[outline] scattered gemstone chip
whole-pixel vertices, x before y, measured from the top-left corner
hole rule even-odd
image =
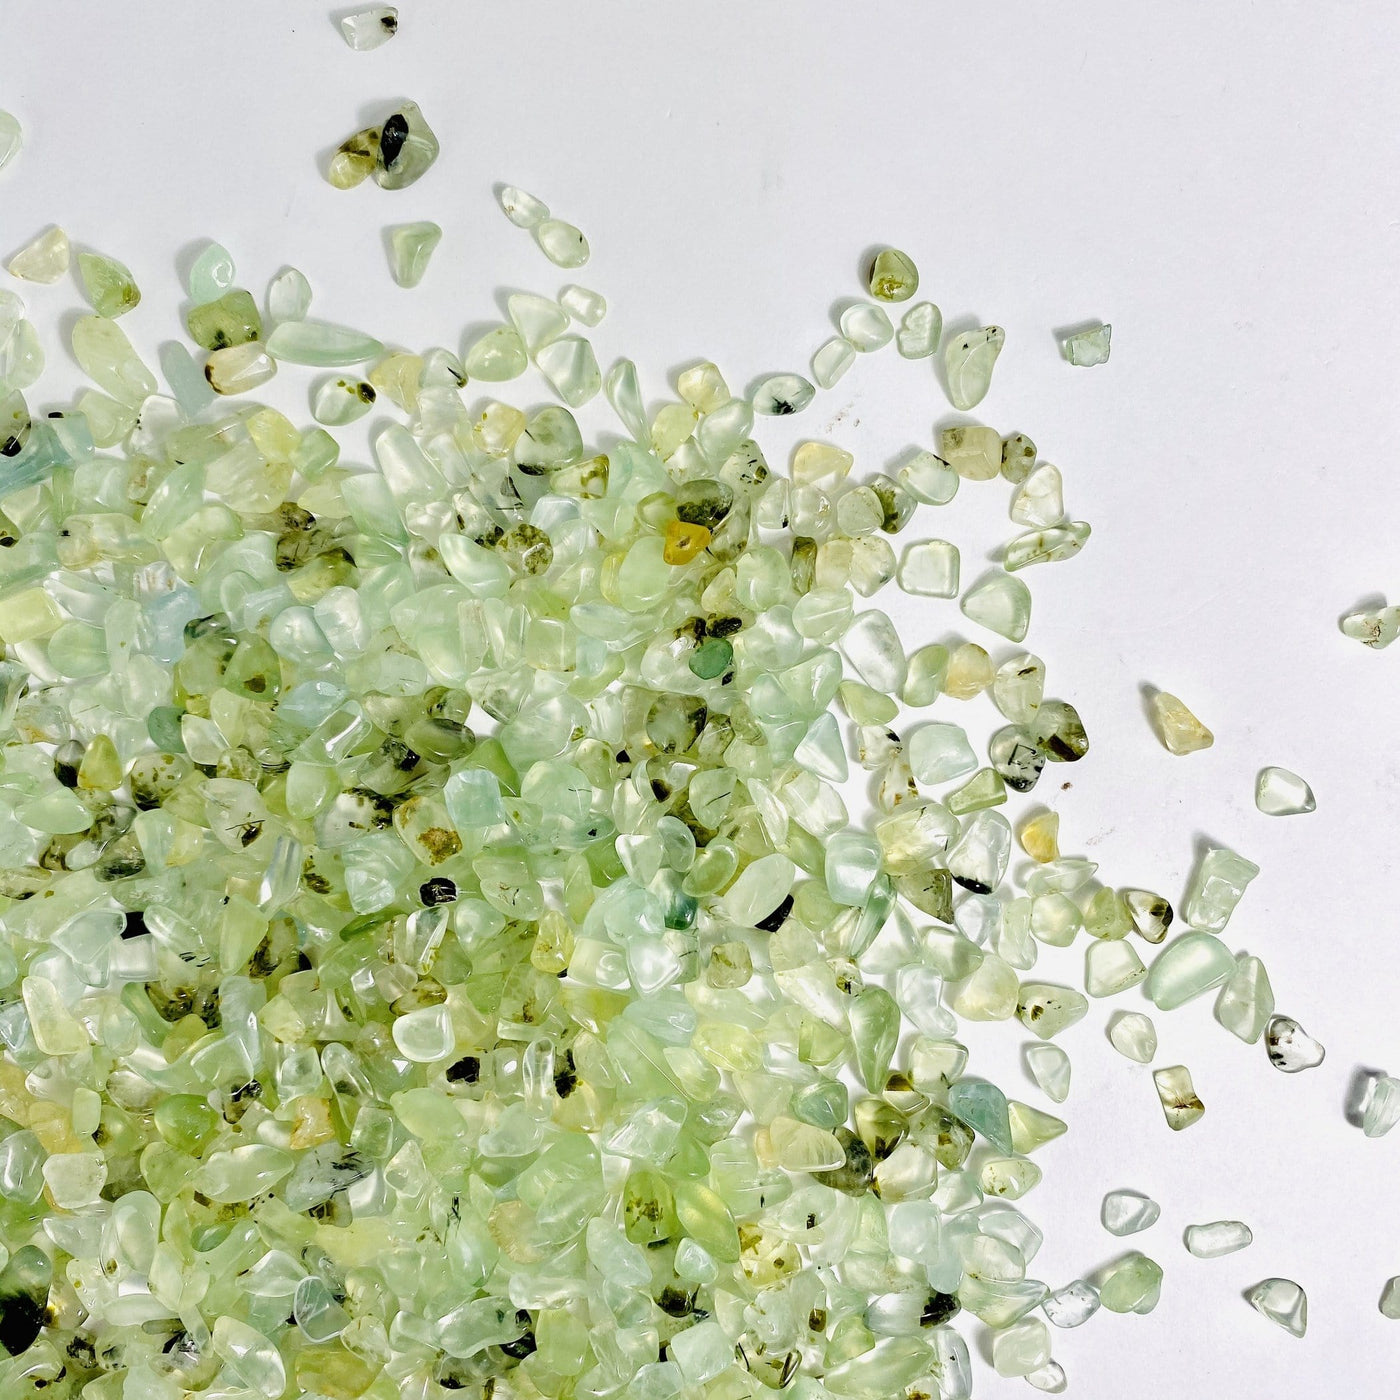
[[[1064,338],[1062,342],[1062,355],[1072,365],[1086,367],[1096,366],[1108,362],[1110,354],[1111,325],[1103,324],[1074,333]]]
[[[397,35],[399,24],[397,8],[389,6],[367,8],[345,16],[340,20],[339,27],[347,45],[354,51],[361,52],[377,49]]]
[[[1305,780],[1289,770],[1279,767],[1266,767],[1261,769],[1256,780],[1255,799],[1258,810],[1267,815],[1280,816],[1309,813],[1316,810],[1316,801],[1312,790]]]
[[[1295,1337],[1302,1338],[1307,1330],[1307,1300],[1305,1292],[1295,1281],[1279,1278],[1269,1278],[1249,1289],[1245,1295],[1247,1301],[1263,1316]]]

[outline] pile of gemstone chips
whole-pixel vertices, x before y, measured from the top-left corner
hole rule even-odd
[[[1032,603],[1020,571],[1077,554],[1090,528],[1065,516],[1061,475],[1029,441],[968,421],[890,474],[857,472],[850,453],[808,440],[775,472],[754,439],[756,415],[799,413],[864,353],[939,354],[955,407],[980,403],[1005,337],[997,326],[942,340],[939,308],[918,302],[895,329],[885,307],[915,294],[913,261],[888,249],[805,376],[776,375],[745,399],[707,362],[679,374],[676,399],[649,418],[631,361],[601,372],[586,334],[607,309],[594,291],[510,298],[510,318],[456,355],[391,351],[363,332],[310,319],[307,279],[284,270],[260,308],[213,245],[192,269],[187,329],[202,358],[168,347],[161,388],[118,324],[141,295],[120,262],[88,253],[77,269],[94,310],[72,328],[72,350],[93,384],[67,412],[32,416],[22,396],[43,368],[41,342],[13,291],[0,291],[0,1042],[0,1390],[112,1400],[218,1395],[565,1397],[968,1396],[967,1316],[993,1328],[995,1369],[1051,1393],[1065,1388],[1047,1328],[1155,1306],[1163,1270],[1137,1251],[1054,1292],[1031,1273],[1042,1234],[1013,1203],[1041,1179],[1033,1154],[1067,1125],[970,1072],[959,1020],[1018,1022],[1038,1090],[1054,1105],[1069,1095],[1070,1062],[1053,1038],[1139,982],[1162,1011],[1218,989],[1217,1018],[1287,1071],[1317,1063],[1322,1049],[1275,1008],[1266,970],[1219,938],[1256,867],[1228,849],[1208,851],[1187,892],[1179,937],[1166,898],[1099,882],[1093,862],[1059,854],[1057,816],[1034,810],[1018,830],[1030,874],[1011,884],[1013,828],[998,808],[1089,748],[1076,708],[1046,695],[1044,663],[1016,649],[998,664],[984,647],[1026,637]],[[939,538],[895,541],[970,481],[1014,486],[1004,566],[960,591],[958,548]],[[918,645],[866,600],[891,581],[919,597],[956,599],[981,641]],[[587,263],[586,239],[521,190],[503,190],[501,205],[561,267]],[[311,388],[312,428],[238,395],[298,364],[332,371]],[[1169,1127],[1186,1128],[1205,1111],[1185,1066],[1161,1066],[1154,1077]],[[573,412],[603,390],[630,439],[603,455],[586,446]],[[1084,936],[1084,990],[1032,980],[1038,949]],[[51,229],[15,260],[16,274],[52,282],[69,269],[68,238]],[[420,279],[442,230],[415,224],[390,242],[397,281]],[[370,471],[342,467],[333,428],[382,410]],[[493,396],[533,362],[562,401],[529,414]],[[1156,1056],[1151,1018],[1124,1010],[1109,1025],[1113,1046],[1145,1064]],[[956,717],[982,695],[1005,717],[982,763]],[[1297,1331],[1297,1284],[1269,1279],[1251,1301]],[[1243,1224],[1196,1226],[1202,1258],[1249,1243]],[[874,781],[874,815],[851,820],[849,754]],[[1121,1235],[1157,1214],[1120,1192],[1104,1222]],[[384,130],[335,168],[372,174]],[[1109,342],[1102,326],[1065,358],[1100,364]]]

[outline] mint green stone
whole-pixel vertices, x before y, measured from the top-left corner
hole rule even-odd
[[[1235,971],[1236,959],[1226,946],[1209,933],[1185,933],[1167,945],[1152,964],[1145,985],[1148,996],[1160,1010],[1168,1010],[1179,1006],[1224,983]]]
[[[1007,1098],[995,1085],[987,1081],[963,1079],[954,1084],[948,1092],[947,1108],[959,1119],[985,1138],[1003,1155],[1011,1155],[1014,1151]]]
[[[304,319],[280,322],[266,341],[267,352],[275,359],[297,364],[319,367],[336,367],[360,363],[381,354],[383,346],[378,340],[350,328],[318,320]]]
[[[126,313],[139,304],[141,295],[132,275],[125,265],[115,259],[94,253],[80,252],[78,256],[79,273],[89,300],[99,316],[114,319]]]

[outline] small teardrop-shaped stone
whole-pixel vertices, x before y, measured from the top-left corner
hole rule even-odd
[[[815,394],[815,387],[802,376],[788,373],[771,376],[758,385],[753,394],[752,405],[754,412],[766,416],[787,416],[800,412],[810,404]]]
[[[1270,1278],[1258,1284],[1245,1293],[1246,1300],[1262,1315],[1299,1339],[1305,1335],[1307,1327],[1307,1300],[1305,1292],[1295,1281],[1279,1278]]]
[[[1269,1020],[1265,1029],[1265,1044],[1270,1064],[1285,1073],[1297,1073],[1321,1064],[1325,1057],[1325,1048],[1306,1032],[1298,1022],[1284,1015],[1275,1015]]]
[[[1135,930],[1144,940],[1155,944],[1163,942],[1175,915],[1169,900],[1153,892],[1134,888],[1125,888],[1120,893]]]
[[[1031,611],[1031,595],[1025,584],[1010,574],[994,572],[984,577],[962,596],[960,607],[965,616],[1014,642],[1022,642],[1028,630]]]
[[[1025,1052],[1027,1065],[1038,1086],[1056,1103],[1063,1103],[1068,1095],[1071,1078],[1071,1062],[1065,1051],[1058,1046],[1050,1043],[1035,1043],[1027,1046]]]
[[[1183,755],[1209,748],[1214,742],[1214,734],[1175,696],[1166,692],[1156,691],[1149,698],[1149,711],[1153,728],[1164,747],[1173,755]]]
[[[1306,781],[1291,771],[1280,767],[1272,766],[1261,769],[1256,782],[1256,807],[1266,815],[1289,815],[1310,813],[1316,810],[1315,796]]]
[[[919,275],[913,260],[899,249],[884,248],[874,257],[869,273],[868,284],[871,295],[880,301],[901,302],[908,300],[917,290],[919,283]]]
[[[442,237],[442,228],[432,221],[418,221],[412,223],[395,226],[388,231],[390,267],[395,281],[400,287],[411,288],[418,286],[426,272],[430,260]]]
[[[1113,1047],[1126,1057],[1143,1064],[1149,1063],[1155,1056],[1157,1048],[1157,1036],[1154,1024],[1146,1014],[1135,1012],[1125,1012],[1116,1016],[1108,1026],[1108,1037]]]
[[[948,396],[954,407],[967,412],[982,401],[989,389],[994,365],[1005,343],[1005,332],[1001,327],[989,326],[954,336],[945,347],[944,358]]]
[[[1390,1319],[1400,1319],[1400,1276],[1395,1276],[1386,1281],[1379,1302],[1379,1309],[1382,1315]]]
[[[464,367],[469,378],[497,382],[513,379],[523,373],[528,366],[528,355],[519,335],[513,326],[502,325],[486,332],[471,345],[464,358]]]
[[[537,243],[548,259],[557,266],[568,269],[580,267],[589,262],[590,250],[587,239],[577,227],[557,218],[546,218],[533,226],[533,232]]]
[[[71,253],[69,239],[62,227],[53,226],[38,236],[11,260],[8,270],[17,278],[43,284],[51,284],[59,280],[69,269]]]

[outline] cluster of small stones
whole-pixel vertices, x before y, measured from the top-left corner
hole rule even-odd
[[[968,1396],[973,1378],[959,1313],[992,1327],[995,1369],[1053,1394],[1066,1385],[1047,1329],[1156,1306],[1163,1270],[1140,1252],[1054,1291],[1030,1273],[1042,1233],[1013,1203],[1041,1179],[1033,1156],[1067,1124],[970,1073],[959,1021],[1019,1021],[1036,1085],[1057,1105],[1070,1093],[1070,1062],[1053,1038],[1139,983],[1159,1011],[1216,991],[1219,1022],[1287,1072],[1320,1062],[1322,1048],[1275,1008],[1267,972],[1219,938],[1257,867],[1227,848],[1205,853],[1176,916],[1160,894],[1101,883],[1092,861],[1059,853],[1057,817],[1041,811],[1018,828],[1030,871],[1011,882],[1012,824],[996,809],[1090,747],[1075,706],[1046,696],[1044,663],[1018,650],[997,663],[981,641],[907,647],[871,597],[887,584],[958,604],[983,641],[1025,639],[1031,599],[1019,571],[1079,553],[1090,529],[1065,515],[1061,476],[1028,438],[965,422],[891,474],[855,475],[849,452],[809,440],[774,474],[754,436],[756,416],[800,413],[862,353],[940,354],[954,407],[980,403],[1006,336],[994,326],[942,340],[939,308],[918,302],[895,329],[884,308],[916,293],[913,260],[887,249],[805,376],[780,374],[740,397],[708,361],[678,375],[675,400],[650,417],[631,361],[601,373],[586,330],[607,310],[595,292],[525,295],[464,353],[393,351],[363,332],[309,318],[310,284],[289,268],[258,305],[214,244],[191,270],[190,352],[162,356],[166,393],[117,323],[141,296],[122,263],[92,254],[77,260],[91,310],[72,326],[72,351],[93,384],[69,411],[32,416],[23,396],[44,365],[39,339],[14,292],[0,291],[0,725],[0,1119],[0,1384],[103,1400],[209,1394],[614,1396]],[[958,551],[945,540],[891,541],[969,481],[1013,487],[1004,566],[960,591]],[[408,102],[336,153],[331,181],[401,188],[433,162],[437,139]],[[503,188],[501,207],[562,268],[587,261],[587,239],[522,190]],[[336,371],[311,389],[312,428],[241,396],[292,364]],[[342,464],[331,427],[392,405],[367,471]],[[1185,1066],[1160,1066],[1153,1075],[1169,1128],[1186,1128],[1205,1112]],[[50,229],[10,264],[15,276],[55,282],[70,268],[68,238]],[[1032,979],[1039,949],[1084,937],[1084,991]],[[628,437],[605,454],[588,447],[572,411],[603,392]],[[1296,1284],[1268,1279],[1249,1301],[1301,1336],[1307,1304]],[[982,695],[1005,717],[982,763],[953,713]],[[533,363],[562,401],[528,413],[493,396]],[[420,278],[438,239],[421,223],[392,243],[396,281]],[[1156,1056],[1152,1020],[1127,1011],[1109,1028],[1113,1046],[1145,1064]],[[854,825],[841,793],[851,754],[875,784],[874,818]],[[1243,1224],[1192,1226],[1187,1247],[1206,1258],[1249,1243]],[[1156,1204],[1117,1192],[1103,1218],[1120,1235],[1152,1224]],[[1400,1081],[1375,1087],[1370,1120],[1400,1118]],[[1106,326],[1064,352],[1077,365],[1107,358]],[[1158,707],[1160,732],[1200,742],[1178,703]]]

